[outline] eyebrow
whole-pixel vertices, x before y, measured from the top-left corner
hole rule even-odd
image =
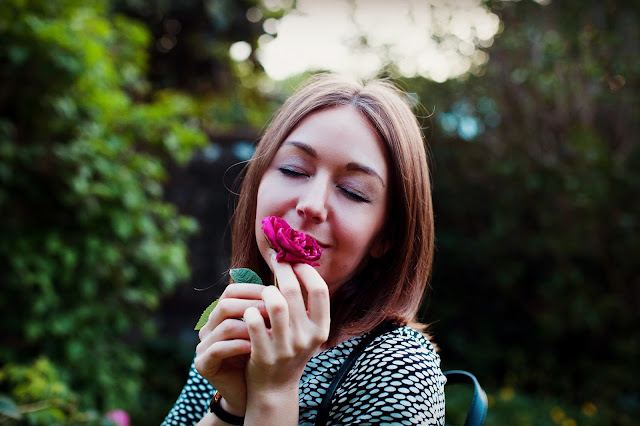
[[[291,145],[296,147],[307,153],[309,155],[314,158],[317,158],[317,151],[309,145],[302,142],[294,141],[286,141],[282,144],[285,145]]]
[[[359,171],[378,178],[378,179],[381,183],[383,187],[385,187],[385,183],[381,177],[376,171],[371,168],[360,163],[355,162],[351,162],[347,164],[347,170],[352,171]]]
[[[359,171],[377,178],[381,183],[384,188],[385,184],[381,176],[372,168],[360,163],[356,162],[349,162],[346,167],[348,171]],[[283,145],[291,145],[303,151],[313,158],[317,158],[318,156],[317,151],[309,145],[302,142],[296,141],[285,141]]]

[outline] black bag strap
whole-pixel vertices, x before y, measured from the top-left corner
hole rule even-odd
[[[452,384],[471,384],[474,389],[474,394],[467,415],[464,426],[482,426],[484,423],[488,408],[488,402],[486,393],[481,387],[478,381],[474,375],[466,371],[460,370],[451,370],[443,373],[447,379],[447,385]]]
[[[348,356],[340,368],[336,373],[327,390],[318,408],[315,422],[315,426],[326,425],[331,407],[331,402],[334,392],[344,380],[349,370],[368,345],[377,337],[385,333],[396,329],[400,325],[390,322],[384,322],[375,328],[365,336]]]

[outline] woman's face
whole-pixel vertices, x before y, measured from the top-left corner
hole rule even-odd
[[[385,242],[381,236],[386,217],[389,181],[388,167],[383,143],[361,113],[351,106],[340,106],[313,113],[300,122],[285,140],[262,178],[258,191],[255,230],[258,247],[268,264],[267,244],[261,230],[261,218],[268,216],[277,216],[283,218],[294,228],[316,238],[323,249],[322,257],[317,268],[332,292],[356,274],[366,263],[370,256],[379,257],[384,253]]]

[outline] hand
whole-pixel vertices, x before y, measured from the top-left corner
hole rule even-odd
[[[297,407],[297,391],[300,378],[308,361],[328,338],[330,324],[329,293],[327,285],[317,271],[311,265],[280,263],[275,260],[275,252],[271,251],[271,266],[277,278],[278,288],[271,286],[262,288],[262,296],[270,323],[269,329],[258,309],[251,307],[244,312],[245,323],[250,337],[251,353],[246,372],[247,385],[250,395],[266,391],[272,395],[283,389],[291,395],[294,388]],[[306,307],[302,290],[306,293]]]
[[[268,316],[261,296],[264,286],[253,284],[229,284],[223,293],[205,325],[199,332],[200,342],[196,348],[195,366],[198,372],[212,384],[223,396],[225,409],[235,415],[244,415],[246,404],[246,392],[245,373],[248,357],[251,351],[251,345],[246,325],[241,319],[247,308],[254,308],[259,316]]]

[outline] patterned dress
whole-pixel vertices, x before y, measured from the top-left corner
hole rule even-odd
[[[443,425],[445,412],[444,387],[446,380],[440,369],[440,360],[429,340],[417,331],[405,326],[386,333],[374,339],[360,356],[334,394],[328,424],[335,425],[364,424],[413,425]],[[365,335],[361,335],[343,342],[312,357],[306,366],[300,381],[299,392],[299,425],[313,425],[318,407],[329,383],[348,355]],[[192,364],[187,382],[174,406],[161,426],[178,425],[195,425],[204,415],[215,390],[208,381],[200,376]]]

